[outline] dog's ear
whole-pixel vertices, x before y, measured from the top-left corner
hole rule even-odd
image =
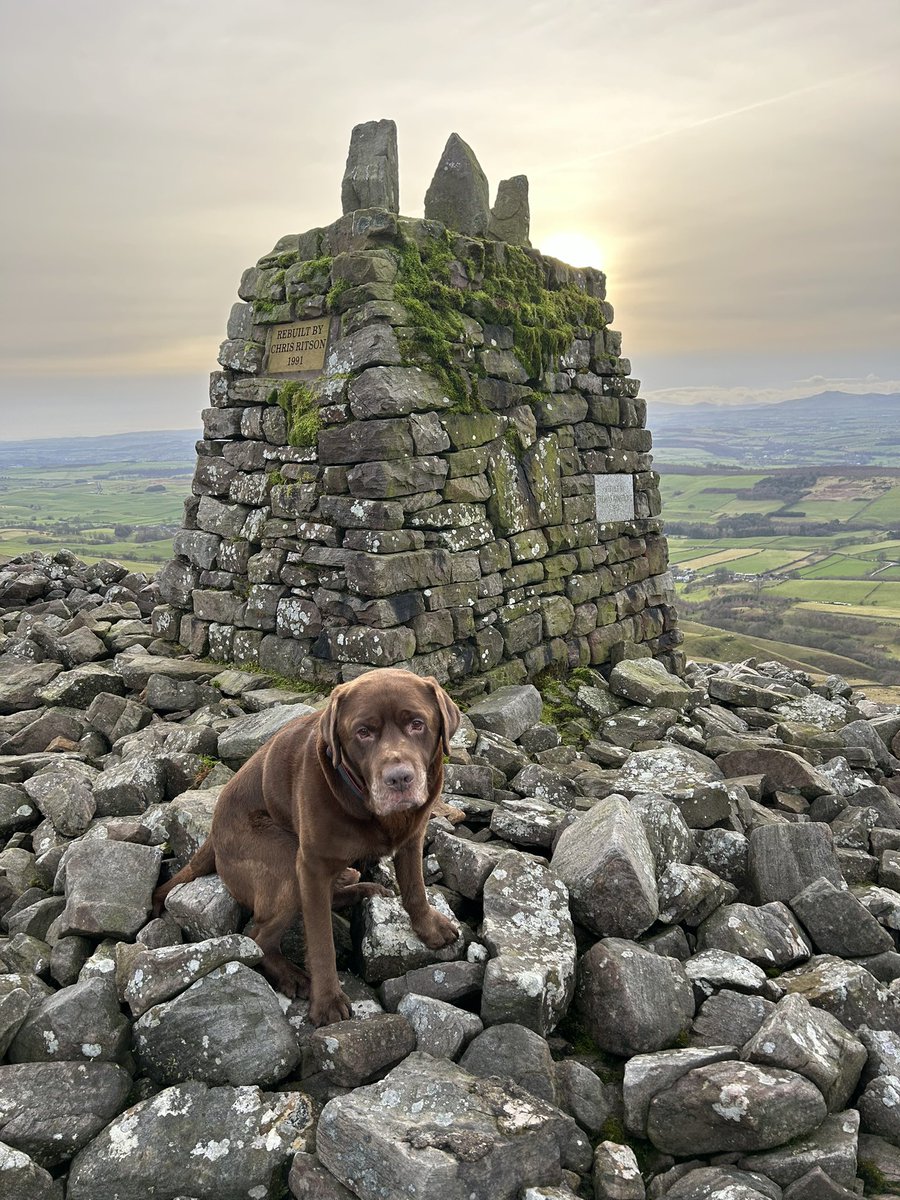
[[[336,768],[340,765],[342,758],[342,746],[338,735],[337,722],[340,703],[345,690],[342,684],[333,689],[327,705],[321,714],[320,730],[327,754],[332,764]]]
[[[450,740],[459,728],[461,717],[461,711],[434,677],[425,677],[424,682],[433,690],[441,721],[441,746],[444,754],[450,754]]]

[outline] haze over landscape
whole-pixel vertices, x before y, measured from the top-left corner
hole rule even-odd
[[[339,214],[339,185],[350,126],[386,115],[400,123],[401,211],[416,216],[448,131],[455,129],[474,147],[492,183],[519,172],[530,177],[533,244],[605,268],[626,350],[651,400],[757,403],[834,391],[870,394],[900,392],[897,202],[900,12],[894,0],[862,0],[852,11],[840,4],[670,0],[664,4],[459,2],[452,12],[391,0],[377,11],[352,1],[340,13],[273,0],[251,7],[229,0],[123,5],[107,0],[40,0],[27,6],[5,0],[1,84],[7,189],[3,193],[2,328],[4,438],[195,427],[240,273],[284,233],[330,222]]]

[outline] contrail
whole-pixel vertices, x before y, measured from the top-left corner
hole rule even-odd
[[[663,130],[628,143],[606,149],[578,159],[556,164],[547,170],[558,170],[574,166],[579,166],[656,142],[689,131],[728,119],[735,116],[760,109],[832,86],[852,81],[885,70],[888,64],[880,64],[797,88],[781,94],[760,100],[679,126]],[[536,170],[535,175],[543,172]]]

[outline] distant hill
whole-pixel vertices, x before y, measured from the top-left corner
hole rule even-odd
[[[130,433],[92,437],[36,439],[21,441],[0,441],[0,470],[22,467],[34,468],[71,466],[76,467],[110,463],[154,463],[193,466],[195,458],[195,443],[201,435],[199,430],[170,430]]]
[[[648,400],[648,424],[652,431],[654,459],[659,463],[703,465],[709,463],[733,464],[748,467],[834,464],[900,467],[900,394],[851,394],[839,392],[824,392],[817,395],[768,405],[741,406],[681,405]]]

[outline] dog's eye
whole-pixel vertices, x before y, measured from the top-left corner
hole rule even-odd
[[[414,718],[409,723],[409,728],[411,732],[418,733],[423,732],[426,728],[425,723],[422,719]]]
[[[362,740],[367,740],[373,736],[372,730],[367,727],[363,726],[357,729],[356,736]]]

